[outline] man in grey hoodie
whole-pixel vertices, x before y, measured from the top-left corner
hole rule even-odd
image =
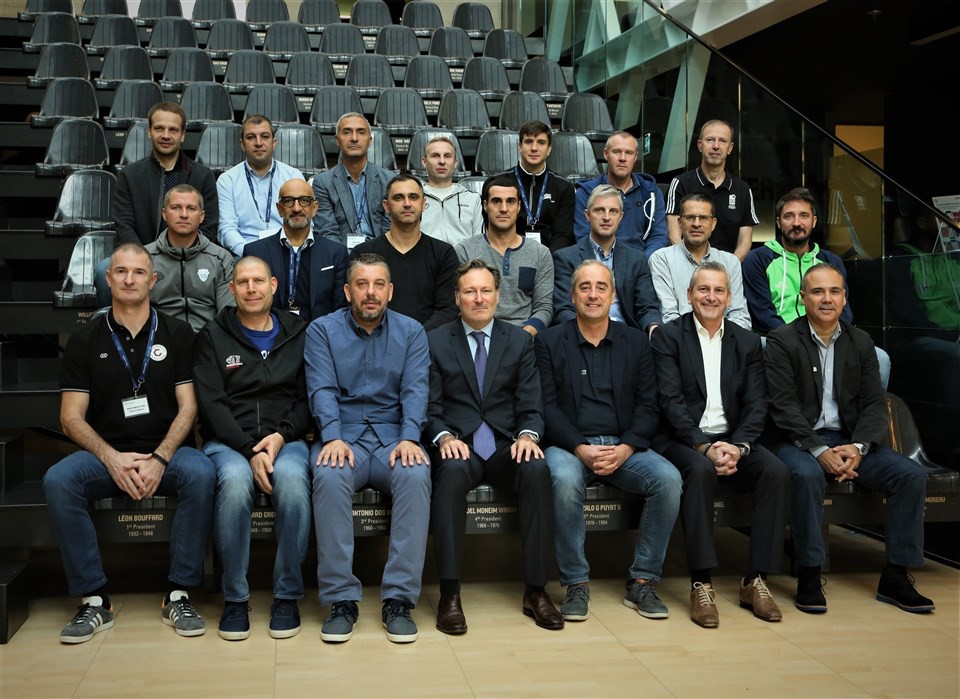
[[[428,181],[423,186],[425,200],[427,205],[421,218],[421,231],[429,236],[455,245],[467,238],[483,234],[483,222],[480,196],[452,180],[458,166],[455,144],[447,135],[438,135],[428,141],[424,149],[422,163],[428,174]]]

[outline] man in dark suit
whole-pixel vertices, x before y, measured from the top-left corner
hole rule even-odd
[[[244,256],[254,256],[266,261],[279,283],[273,301],[273,308],[297,313],[308,322],[346,305],[344,294],[347,252],[343,245],[315,235],[311,223],[317,209],[317,203],[310,185],[304,180],[294,178],[281,185],[276,206],[283,221],[283,227],[275,234],[244,245]]]
[[[467,628],[460,597],[467,492],[483,480],[500,489],[517,494],[526,587],[522,603],[523,612],[544,629],[562,629],[565,621],[544,589],[553,563],[552,500],[549,470],[538,443],[544,429],[540,385],[531,335],[518,327],[494,318],[499,294],[499,270],[473,258],[458,268],[455,297],[462,316],[428,333],[431,359],[428,418],[423,440],[436,446],[439,458],[434,459],[431,523],[440,582],[437,628],[447,634],[463,634]]]
[[[613,272],[616,282],[616,292],[610,308],[610,318],[634,328],[639,328],[649,333],[662,322],[657,299],[645,253],[633,247],[617,244],[616,234],[623,217],[623,199],[621,191],[610,185],[597,185],[589,195],[586,208],[582,213],[590,225],[590,234],[577,244],[554,252],[554,323],[559,324],[571,320],[577,316],[571,294],[571,278],[575,269],[585,260],[597,260]]]
[[[827,609],[821,581],[821,566],[825,557],[821,534],[826,479],[851,480],[887,494],[886,523],[886,564],[879,581],[877,599],[910,612],[933,612],[934,602],[917,592],[906,568],[923,564],[923,519],[926,473],[918,463],[880,444],[887,431],[886,406],[874,344],[867,333],[840,319],[847,302],[842,272],[825,262],[810,268],[803,277],[800,292],[805,314],[767,335],[766,376],[771,403],[770,414],[784,441],[777,454],[790,469],[792,489],[791,519],[799,568],[796,607],[808,613],[824,613]]]
[[[662,326],[652,337],[661,409],[670,436],[657,441],[656,449],[678,468],[684,480],[680,510],[691,577],[691,620],[708,629],[719,625],[710,571],[718,564],[713,537],[714,501],[719,480],[752,494],[753,502],[748,572],[740,584],[739,602],[764,621],[780,621],[781,614],[765,582],[766,574],[778,571],[783,542],[785,509],[789,478],[786,466],[770,452],[755,442],[763,430],[767,407],[760,337],[723,319],[730,301],[729,276],[721,263],[705,262],[693,272],[687,294],[693,310]]]
[[[322,236],[345,245],[349,250],[365,241],[385,234],[390,228],[390,217],[383,207],[387,187],[394,174],[368,160],[368,152],[372,139],[369,122],[363,115],[351,112],[343,115],[337,123],[335,138],[340,151],[340,159],[336,166],[316,176],[313,181],[313,188],[318,204],[313,228]]]
[[[572,295],[577,317],[538,335],[536,342],[537,362],[543,390],[546,424],[546,457],[553,483],[557,560],[561,584],[568,588],[561,611],[567,621],[585,620],[589,614],[589,568],[584,550],[585,526],[583,503],[586,487],[591,481],[604,480],[628,492],[644,495],[643,513],[622,603],[647,618],[667,618],[668,610],[656,594],[655,585],[661,577],[664,558],[677,515],[681,494],[681,479],[676,467],[649,447],[658,426],[656,382],[648,341],[643,331],[610,320],[610,307],[614,299],[615,275],[597,259],[587,259],[574,270]]]

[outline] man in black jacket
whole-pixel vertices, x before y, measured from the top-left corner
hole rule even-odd
[[[272,496],[278,545],[273,577],[274,599],[268,629],[272,638],[290,638],[301,630],[297,602],[304,594],[301,566],[306,555],[311,521],[311,474],[306,436],[311,424],[303,360],[306,322],[286,311],[272,312],[271,305],[278,283],[263,260],[248,256],[235,263],[230,289],[238,306],[225,308],[198,335],[194,373],[200,410],[203,450],[218,469],[214,526],[217,547],[223,563],[224,611],[219,624],[219,635],[226,640],[245,640],[250,634],[247,579],[252,509],[256,490]]]

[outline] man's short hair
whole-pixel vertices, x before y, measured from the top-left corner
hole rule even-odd
[[[810,205],[813,216],[817,216],[817,211],[816,202],[812,194],[807,188],[801,187],[797,187],[789,191],[780,198],[776,205],[776,217],[779,218],[784,207],[788,203],[796,201],[803,201]]]
[[[720,125],[727,127],[731,134],[731,141],[733,140],[734,128],[729,122],[719,119],[712,119],[705,122],[701,127],[699,134],[698,139],[702,139],[705,131],[708,127]]]
[[[595,266],[600,266],[609,273],[610,281],[612,287],[615,288],[615,276],[613,270],[608,267],[598,260],[594,259],[586,259],[579,264],[575,269],[571,278],[571,293],[576,287],[577,281],[581,271],[588,267]]]
[[[148,128],[152,125],[153,115],[159,111],[163,111],[173,113],[179,116],[181,121],[181,130],[186,130],[187,116],[185,110],[177,103],[164,101],[156,103],[149,109],[147,114]]]
[[[546,134],[548,145],[552,145],[552,135],[550,127],[542,121],[536,120],[531,120],[522,124],[518,132],[520,143],[526,136],[536,136],[542,134]]]
[[[639,146],[638,138],[632,134],[624,130],[619,130],[614,132],[608,136],[604,146],[604,150],[608,150],[610,148],[612,140],[616,137],[630,138]]]
[[[801,281],[801,285],[800,287],[801,291],[807,291],[807,279],[811,273],[819,271],[832,271],[838,274],[843,281],[844,279],[844,274],[835,266],[826,262],[820,262],[810,267],[806,272],[805,272]]]
[[[357,267],[362,266],[372,266],[381,265],[387,270],[387,280],[391,281],[389,265],[384,257],[375,253],[363,253],[352,259],[348,263],[346,271],[346,280],[349,285]]]
[[[621,190],[609,184],[600,184],[594,188],[588,198],[586,207],[588,211],[592,209],[595,200],[603,197],[616,196],[622,210],[623,206],[623,196]]]
[[[694,288],[697,276],[700,272],[705,271],[719,272],[724,274],[727,280],[727,285],[729,289],[729,274],[724,265],[719,262],[711,260],[708,260],[698,265],[694,270],[689,281],[688,290],[692,290]]]
[[[678,215],[681,215],[684,209],[684,204],[688,202],[698,202],[707,204],[710,206],[711,214],[714,218],[716,214],[715,206],[713,200],[707,195],[701,192],[696,192],[685,195],[681,199],[678,208]]]
[[[494,187],[504,187],[513,188],[517,193],[518,199],[520,195],[519,187],[515,179],[513,178],[503,176],[488,181],[484,186],[482,190],[482,201],[486,202],[489,197],[489,190]]]
[[[172,195],[176,193],[191,193],[196,195],[199,201],[200,210],[203,211],[204,207],[203,197],[200,191],[195,186],[183,183],[171,187],[165,194],[163,202],[163,207],[166,208]]]
[[[147,258],[147,267],[150,274],[154,273],[154,266],[152,257],[149,251],[141,243],[135,242],[126,242],[118,246],[111,255],[109,261],[108,269],[112,270],[114,266],[117,254],[123,252],[132,252]]]
[[[342,122],[346,119],[351,118],[357,118],[361,119],[366,123],[368,131],[370,131],[370,124],[368,119],[363,114],[356,112],[349,112],[344,114],[340,117],[336,123],[335,133],[339,133],[341,126]]]
[[[487,264],[484,260],[473,258],[462,263],[456,270],[455,287],[459,290],[460,279],[468,273],[474,270],[486,270],[491,273],[494,280],[495,289],[499,290],[501,277],[500,272],[497,268]]]
[[[416,177],[407,173],[402,173],[395,176],[389,181],[384,193],[384,201],[386,201],[390,194],[392,187],[396,184],[409,181],[415,182],[422,193],[423,191],[423,183]]]
[[[266,116],[262,114],[253,114],[246,117],[242,122],[242,132],[244,131],[247,124],[259,125],[260,124],[265,123],[270,127],[271,135],[275,135],[275,129],[270,119]]]
[[[233,269],[231,280],[236,283],[237,274],[237,270],[243,265],[256,263],[262,265],[267,272],[268,277],[272,278],[274,276],[271,268],[268,262],[262,258],[254,255],[245,255],[235,262]]]
[[[446,143],[450,145],[454,152],[455,159],[457,154],[457,146],[454,142],[449,134],[444,133],[440,133],[432,136],[428,139],[424,146],[424,150],[423,157],[426,157],[426,151],[429,146],[435,143]]]

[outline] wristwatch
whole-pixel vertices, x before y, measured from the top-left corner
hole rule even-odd
[[[734,443],[739,448],[740,452],[740,458],[745,457],[751,453],[751,446],[747,443]]]
[[[862,457],[866,456],[869,451],[869,446],[861,442],[853,442],[852,445],[856,447]]]

